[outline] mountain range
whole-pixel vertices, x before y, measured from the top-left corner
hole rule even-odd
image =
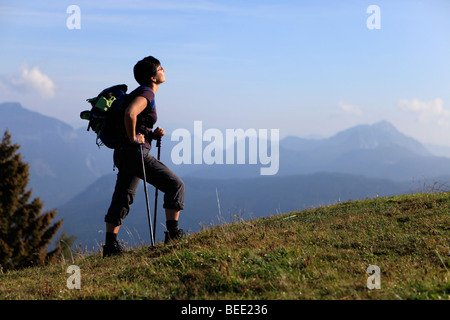
[[[12,136],[12,142],[21,145],[20,151],[24,161],[30,164],[30,182],[28,186],[32,188],[34,197],[38,196],[44,201],[45,207],[51,209],[67,201],[103,175],[112,172],[113,165],[112,160],[112,151],[106,148],[99,149],[95,143],[94,132],[86,132],[83,128],[76,130],[69,125],[59,120],[25,109],[18,103],[2,103],[0,107],[0,124],[1,136],[6,129]]]
[[[198,230],[202,225],[269,215],[342,201],[415,192],[424,186],[425,181],[450,181],[450,158],[434,155],[423,144],[403,134],[386,120],[370,125],[359,125],[323,139],[308,139],[296,137],[287,137],[279,141],[279,170],[276,176],[260,176],[260,164],[224,165],[190,164],[174,165],[171,161],[171,151],[178,142],[170,140],[171,128],[166,128],[167,135],[163,140],[160,159],[182,177],[186,185],[186,208],[182,214],[183,228],[193,231]],[[30,187],[33,191],[33,197],[39,196],[47,209],[58,208],[58,219],[64,219],[63,230],[77,237],[77,242],[91,246],[103,240],[103,217],[108,207],[114,186],[115,176],[113,169],[112,150],[103,147],[99,149],[95,143],[95,134],[83,128],[76,129],[61,121],[26,109],[17,103],[1,103],[0,108],[0,131],[9,130],[14,143],[19,143],[24,160],[30,164]],[[149,238],[143,189],[141,184],[125,227],[129,241],[136,243]],[[157,227],[159,240],[163,235],[164,213],[160,194]],[[153,201],[153,189],[149,188],[151,201]]]

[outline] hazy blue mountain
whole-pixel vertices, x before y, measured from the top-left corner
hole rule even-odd
[[[374,149],[388,147],[401,147],[420,155],[427,156],[431,155],[427,149],[419,142],[399,132],[393,125],[386,121],[382,121],[371,125],[359,125],[341,132],[328,139],[324,140],[326,147],[331,148],[333,147],[338,148],[344,151]]]
[[[340,132],[329,138],[321,139],[304,139],[296,137],[288,137],[282,140],[280,144],[284,149],[296,151],[319,152],[324,155],[327,151],[327,156],[339,155],[352,150],[365,150],[389,147],[398,146],[421,155],[427,156],[431,154],[420,142],[401,133],[391,124],[385,120],[371,125],[359,125]]]
[[[296,137],[288,137],[280,141],[279,159],[280,163],[278,175],[310,174],[317,172],[339,172],[374,177],[408,181],[450,174],[450,158],[432,156],[424,146],[417,141],[401,133],[388,122],[384,121],[371,125],[360,125],[340,132],[330,138],[320,139],[304,139]],[[1,103],[0,108],[0,130],[8,129],[13,137],[13,141],[19,143],[25,160],[30,164],[30,186],[33,190],[33,195],[41,197],[48,209],[63,204],[103,175],[113,172],[112,151],[106,147],[98,148],[95,143],[95,136],[92,131],[88,132],[83,128],[76,130],[63,122],[26,109],[17,103]],[[188,177],[222,179],[259,177],[262,164],[248,165],[248,154],[246,160],[247,164],[221,165],[192,164],[174,165],[171,160],[171,151],[179,141],[171,141],[170,136],[174,129],[166,128],[167,136],[163,139],[161,159],[181,176]],[[203,147],[207,146],[209,142],[203,142]]]
[[[394,179],[399,181],[433,177],[450,174],[450,159],[446,157],[438,157],[431,154],[420,142],[401,133],[389,122],[383,121],[372,125],[360,125],[340,132],[330,138],[320,139],[307,139],[296,137],[286,137],[280,141],[279,158],[279,170],[278,175],[307,174],[325,171],[362,175],[370,177]],[[236,178],[255,177],[259,175],[260,164],[254,165],[216,165],[210,166],[204,165],[181,165],[173,168],[182,175],[188,176],[210,178]],[[166,150],[169,143],[169,151],[175,142],[165,141]]]
[[[434,155],[437,156],[450,158],[450,147],[437,145],[431,144],[425,144],[426,148]]]
[[[175,128],[165,128],[168,135],[163,139],[161,159],[183,178],[186,184],[186,209],[183,213],[183,224],[186,229],[198,230],[201,224],[217,223],[219,214],[216,191],[219,196],[222,218],[229,219],[236,215],[246,218],[273,214],[351,199],[406,193],[423,186],[424,180],[429,184],[439,180],[441,176],[450,176],[450,158],[432,156],[424,146],[417,141],[401,133],[388,122],[383,121],[372,125],[360,125],[324,139],[307,139],[288,137],[280,141],[280,170],[276,176],[260,176],[261,164],[229,165],[174,165],[171,160],[171,151],[178,142],[170,139],[171,133]],[[112,149],[96,147],[94,133],[83,128],[76,130],[63,122],[28,110],[17,103],[2,103],[0,107],[0,131],[9,130],[15,143],[19,143],[24,160],[30,164],[30,180],[29,187],[33,189],[33,196],[40,196],[47,208],[57,207],[60,218],[66,219],[62,229],[78,237],[78,241],[91,245],[104,240],[104,216],[111,200],[115,179],[113,172]],[[148,241],[148,228],[142,184],[126,224],[131,242],[138,243],[140,237]],[[158,238],[162,239],[164,216],[161,193],[159,201]],[[152,203],[154,189],[149,187]],[[204,141],[203,148],[209,144]]]
[[[33,190],[33,197],[39,196],[44,201],[45,207],[50,209],[66,202],[75,195],[104,174],[112,172],[111,151],[105,148],[99,149],[95,143],[95,134],[82,129],[76,130],[65,123],[58,120],[26,109],[17,103],[1,103],[0,108],[0,129],[2,136],[6,128],[11,133],[13,143],[17,143],[21,146],[20,151],[25,162],[30,164],[30,182],[28,186]]]
[[[280,167],[278,175],[307,174],[323,171],[348,173],[374,177],[408,181],[450,174],[450,158],[432,156],[423,145],[399,132],[389,123],[384,121],[371,125],[361,125],[345,130],[327,139],[304,139],[296,137],[288,137],[280,141],[280,149],[279,153]],[[13,137],[13,141],[19,143],[25,160],[30,164],[30,184],[35,196],[40,196],[48,209],[66,202],[104,174],[112,173],[112,151],[104,147],[99,149],[95,143],[95,136],[92,131],[88,132],[83,128],[76,130],[63,122],[26,109],[17,103],[2,103],[0,107],[0,130],[8,129]],[[163,139],[161,159],[181,176],[188,176],[202,178],[252,178],[259,177],[261,164],[251,165],[247,163],[242,165],[215,165],[197,164],[177,165],[171,164],[171,151],[178,141],[171,141],[170,134],[173,130],[167,128],[168,135]],[[203,148],[209,143],[203,141]]]

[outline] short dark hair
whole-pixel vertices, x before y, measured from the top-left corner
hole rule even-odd
[[[142,86],[147,86],[151,84],[150,78],[156,76],[157,72],[157,69],[160,65],[160,61],[152,56],[148,56],[137,62],[133,69],[135,80]]]

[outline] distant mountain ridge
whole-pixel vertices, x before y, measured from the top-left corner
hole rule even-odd
[[[279,171],[277,175],[310,174],[317,172],[337,172],[361,175],[377,178],[386,178],[401,181],[423,178],[432,178],[450,173],[450,158],[444,157],[438,157],[431,154],[426,147],[416,140],[401,133],[393,125],[386,121],[382,121],[371,125],[359,125],[340,132],[329,138],[321,139],[307,139],[289,136],[281,140],[279,146]],[[202,165],[180,165],[175,168],[185,176],[212,178],[246,178],[258,176],[258,167],[249,165],[235,165],[231,166],[223,165],[210,166]],[[169,142],[165,141],[166,149]]]
[[[18,103],[2,103],[0,107],[0,128],[2,135],[5,130],[9,130],[13,143],[18,143],[25,162],[30,164],[30,183],[28,187],[33,190],[33,197],[39,196],[44,201],[45,207],[50,209],[67,201],[72,197],[98,178],[112,170],[111,150],[104,148],[100,151],[93,141],[94,135],[88,135],[74,129],[69,125],[59,120],[25,109]]]
[[[353,127],[337,133],[330,138],[316,139],[306,139],[293,136],[289,136],[282,140],[282,146],[287,149],[297,151],[302,151],[311,150],[315,148],[344,148],[345,150],[358,149],[373,149],[380,146],[388,146],[397,145],[407,147],[409,149],[417,151],[421,154],[426,155],[430,155],[429,151],[419,142],[401,133],[390,123],[386,121],[381,121],[372,125],[364,124]]]
[[[318,147],[333,149],[338,148],[342,151],[375,149],[381,147],[385,147],[400,146],[406,149],[414,152],[420,155],[430,156],[431,154],[420,142],[401,133],[390,123],[386,121],[381,121],[372,125],[362,124],[342,131],[329,138],[316,141],[315,146]],[[283,143],[284,148],[289,146],[285,143]]]
[[[318,140],[308,140],[292,137],[288,137],[280,142],[280,174],[303,173],[309,173],[319,171],[330,171],[364,175],[369,177],[386,178],[398,180],[408,180],[423,177],[431,177],[445,175],[449,172],[449,158],[433,156],[420,142],[399,132],[393,125],[386,121],[382,121],[371,125],[360,125],[340,132],[330,138]]]
[[[420,187],[419,180],[434,181],[440,179],[450,180],[450,158],[432,156],[425,147],[417,141],[401,133],[389,122],[384,121],[370,125],[361,125],[345,130],[327,139],[304,139],[291,136],[281,140],[279,149],[280,169],[276,176],[259,176],[259,165],[172,165],[170,157],[172,148],[179,142],[170,140],[170,128],[166,128],[167,136],[163,140],[161,160],[182,177],[186,184],[186,209],[183,213],[183,224],[188,229],[197,230],[200,223],[210,223],[218,218],[218,199],[224,219],[237,214],[260,216],[352,199],[407,193]],[[33,197],[39,196],[49,210],[57,206],[59,219],[66,219],[62,229],[77,236],[80,242],[102,241],[103,219],[110,202],[115,180],[113,172],[112,150],[96,147],[94,134],[83,128],[76,130],[64,122],[27,110],[17,103],[2,103],[0,107],[0,131],[8,129],[12,136],[12,141],[21,145],[20,151],[30,166],[30,179],[29,188],[33,188]],[[141,189],[137,194],[133,208],[127,223],[131,231],[139,230],[139,237],[147,238],[144,201]],[[159,207],[159,217],[163,220],[163,208]],[[160,220],[157,230],[162,233],[163,227]],[[153,195],[150,191],[150,202]]]
[[[450,175],[450,158],[435,157],[419,142],[399,132],[393,125],[385,120],[371,125],[360,125],[340,132],[329,138],[321,139],[304,139],[296,137],[288,137],[281,140],[279,154],[280,164],[279,175],[311,174],[317,172],[337,172],[361,175],[377,178],[386,178],[401,181],[445,175]],[[10,102],[0,104],[0,130],[9,130],[12,135],[13,141],[19,143],[25,160],[30,164],[30,184],[35,196],[40,196],[48,209],[63,204],[103,175],[113,173],[112,150],[105,147],[99,149],[95,143],[95,135],[83,128],[76,130],[66,123],[23,108],[19,103]],[[170,140],[170,127],[162,145],[162,160],[181,176],[185,177],[189,176],[199,178],[222,179],[247,178],[259,177],[259,165],[173,165],[170,158],[171,150],[178,142]]]

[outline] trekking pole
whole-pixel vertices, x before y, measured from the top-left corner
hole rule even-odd
[[[144,157],[143,152],[143,148],[142,144],[140,144],[140,148],[142,164],[143,174],[144,189],[146,201],[147,210],[148,218],[150,232],[151,244],[153,248],[155,246],[154,243],[154,242],[152,226],[151,220],[151,216],[148,198],[147,185],[146,175],[145,170]]]
[[[156,228],[157,212],[158,191],[158,190],[159,189],[155,188],[155,204],[154,217],[154,221],[153,226],[154,224],[153,235],[153,240],[155,241]],[[157,157],[158,161],[160,160],[161,142],[161,136],[158,136],[156,145],[158,149]]]

